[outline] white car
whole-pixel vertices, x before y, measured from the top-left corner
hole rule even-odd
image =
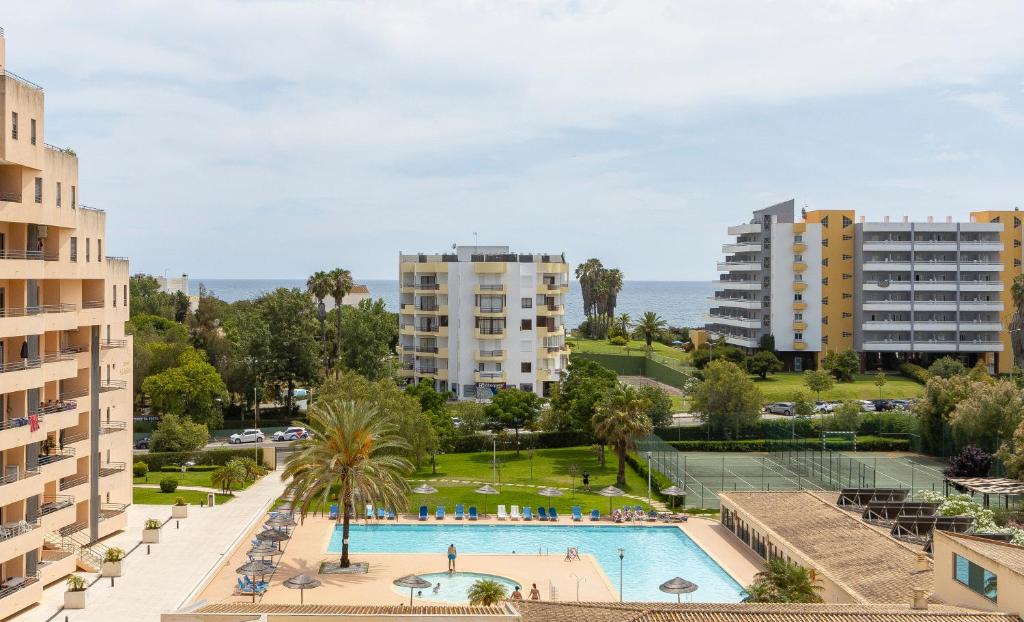
[[[260,443],[264,442],[265,436],[260,429],[245,429],[240,433],[232,434],[229,438],[229,443],[234,444],[247,443],[251,442]]]
[[[276,431],[273,435],[273,441],[277,442],[286,441],[293,441],[298,439],[305,438],[309,436],[308,432],[303,427],[289,427],[288,429]]]
[[[832,413],[834,410],[834,406],[832,403],[825,401],[820,401],[815,403],[814,412],[819,413]]]
[[[789,416],[794,413],[794,406],[792,402],[775,402],[767,405],[765,409],[769,414],[779,414]]]

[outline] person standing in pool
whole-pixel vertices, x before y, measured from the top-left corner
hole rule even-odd
[[[520,586],[516,585],[514,590],[511,595],[511,600],[518,601],[522,601],[523,597],[522,593],[520,589]]]
[[[536,583],[534,583],[530,592],[529,597],[530,600],[540,600],[540,593],[537,587]]]
[[[457,554],[457,550],[453,543],[448,547],[447,553],[448,557],[448,570],[450,573],[455,572],[455,562]]]

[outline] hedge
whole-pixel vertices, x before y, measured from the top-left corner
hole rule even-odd
[[[189,471],[200,472],[211,472],[217,470],[220,465],[208,464],[198,464],[188,468]],[[181,473],[181,467],[174,465],[163,465],[160,470],[161,472],[176,473]]]
[[[923,367],[913,363],[906,362],[899,365],[898,370],[902,375],[921,384],[926,384],[931,374]]]
[[[232,459],[238,457],[247,457],[252,458],[255,453],[257,464],[263,465],[263,452],[250,449],[221,449],[206,451],[180,452],[150,452],[136,455],[137,460],[146,463],[151,471],[162,471],[164,466],[179,466],[189,460],[193,461],[198,465],[223,465]]]
[[[748,439],[726,441],[704,440],[670,441],[670,445],[679,451],[698,452],[767,452],[772,442],[761,439]],[[858,436],[856,446],[858,451],[910,451],[910,439],[872,436]],[[820,438],[799,438],[785,441],[787,448],[821,449],[822,445]],[[850,443],[847,439],[833,438],[826,441],[826,447],[833,450],[848,450],[852,448]]]
[[[661,428],[655,429],[655,434],[666,441],[748,440],[779,439],[790,439],[794,434],[798,438],[819,438],[822,430],[822,418],[808,419],[801,418],[791,419],[767,419],[761,418],[753,425],[742,430],[736,438],[726,439],[714,436],[709,440],[706,426],[696,426]],[[884,411],[882,412],[866,412],[862,414],[857,432],[862,436],[871,436],[886,433],[897,433],[901,434],[918,433],[918,421],[913,415],[900,411]],[[828,423],[827,414],[823,422]]]
[[[667,476],[654,469],[651,473],[651,484],[652,496],[662,501],[667,502],[671,501],[670,497],[661,493],[660,490],[675,485]],[[648,466],[646,460],[641,459],[635,453],[629,452],[626,457],[626,464],[639,475],[642,479],[646,481],[648,474]]]
[[[592,437],[588,434],[580,432],[539,432],[526,434],[520,433],[519,439],[522,448],[544,449],[583,446],[590,445],[594,442]],[[495,439],[494,435],[476,434],[476,435],[457,437],[454,441],[451,453],[471,453],[491,450]],[[514,437],[507,435],[502,435],[499,439],[499,446],[505,445],[506,449],[509,442],[514,442]]]

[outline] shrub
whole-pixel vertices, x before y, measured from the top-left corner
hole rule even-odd
[[[188,471],[201,472],[210,472],[215,471],[218,467],[218,465],[195,465],[186,468]],[[160,468],[160,472],[171,473],[181,473],[181,466],[177,465],[165,465]]]
[[[976,446],[968,445],[957,455],[950,458],[948,467],[944,470],[944,474],[950,477],[987,477],[992,464],[992,456]]]
[[[616,336],[609,338],[608,341],[611,345],[620,346],[625,346],[628,344],[628,340],[624,337],[620,335],[616,335]]]
[[[677,450],[685,452],[763,452],[771,450],[773,442],[760,439],[747,439],[743,440],[701,440],[669,441],[670,445]],[[856,447],[858,451],[910,451],[910,439],[872,436],[857,436]],[[818,438],[799,438],[783,441],[788,448],[818,450],[822,449],[822,440]],[[825,446],[833,450],[844,449],[852,449],[850,440],[843,438],[830,438],[825,440]]]
[[[217,466],[225,464],[232,459],[238,457],[253,457],[255,451],[251,448],[245,449],[221,449],[206,451],[167,452],[150,452],[138,455],[138,460],[147,463],[150,471],[161,471],[166,466],[173,466],[175,471],[180,471],[180,464],[190,460],[196,462],[196,466],[188,468],[195,470],[204,465],[210,465]],[[259,464],[263,464],[263,452],[259,450],[256,454],[256,459]]]
[[[174,478],[167,477],[160,480],[159,484],[161,492],[170,493],[175,492],[178,486],[178,480]]]
[[[150,518],[145,521],[145,529],[160,529],[162,526],[162,522],[158,519]]]
[[[67,579],[66,583],[68,591],[75,592],[84,591],[88,585],[85,578],[76,574],[72,574]]]
[[[926,384],[931,374],[924,367],[911,363],[907,362],[899,365],[898,370],[902,375],[912,380],[921,384]]]
[[[928,370],[929,375],[938,377],[947,378],[957,375],[968,373],[962,362],[949,356],[945,356],[938,359],[932,363]]]
[[[672,500],[667,495],[663,495],[659,490],[672,486],[673,482],[666,476],[655,469],[650,472],[652,488],[652,495],[656,498],[667,502]],[[646,480],[648,476],[648,463],[646,458],[638,456],[636,453],[629,453],[626,457],[626,464],[638,474],[642,480]]]
[[[133,472],[133,476],[136,478],[144,477],[149,473],[149,468],[147,464],[142,461],[138,461],[133,464],[132,468]]]
[[[184,498],[179,496],[180,497],[176,497],[175,503],[174,505],[178,506],[182,506],[186,505],[186,502]]]
[[[124,559],[126,555],[125,551],[123,549],[116,547],[111,547],[106,550],[104,557],[104,562],[118,562]]]

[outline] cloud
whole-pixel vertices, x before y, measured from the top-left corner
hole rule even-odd
[[[953,96],[952,100],[976,109],[992,116],[1002,123],[1019,128],[1024,128],[1024,106],[1020,109],[1014,109],[1008,96],[1004,92],[990,91],[974,92]]]

